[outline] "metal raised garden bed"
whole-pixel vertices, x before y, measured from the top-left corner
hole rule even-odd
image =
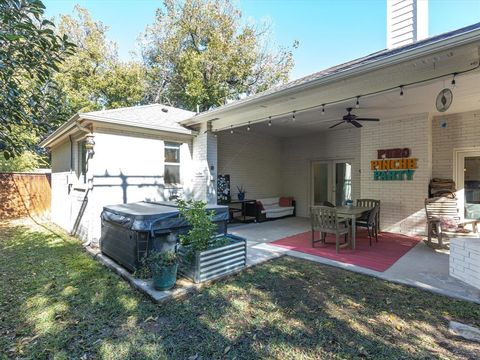
[[[187,257],[188,247],[178,246],[179,263],[179,273],[197,283],[199,283],[226,275],[239,270],[246,266],[246,254],[247,252],[246,239],[231,234],[222,235],[230,239],[230,244],[220,247],[196,253]]]

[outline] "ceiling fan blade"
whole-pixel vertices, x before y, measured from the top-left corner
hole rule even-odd
[[[351,124],[358,128],[360,128],[363,126],[355,120],[353,120],[349,122],[351,123]]]
[[[377,122],[381,120],[377,118],[362,118],[358,117],[354,120],[367,121],[377,121]]]
[[[335,127],[345,122],[343,120],[329,127],[330,129]]]

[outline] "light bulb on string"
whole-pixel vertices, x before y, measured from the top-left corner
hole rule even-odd
[[[404,93],[404,92],[403,88],[405,87],[401,86],[400,87],[400,97],[403,97]]]
[[[247,129],[247,131],[250,131],[251,130],[250,123],[251,122],[248,122]]]
[[[292,121],[295,122],[296,121],[295,112],[294,110],[292,113]]]
[[[357,110],[360,106],[359,99],[361,97],[357,96],[356,101],[355,107]]]
[[[272,126],[271,115],[269,118],[268,125],[269,127]]]
[[[321,115],[325,115],[325,104],[322,104],[322,108]]]

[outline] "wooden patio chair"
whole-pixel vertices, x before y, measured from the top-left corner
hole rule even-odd
[[[380,206],[381,202],[380,200],[370,199],[357,199],[356,206],[363,207],[368,207],[373,208],[378,205],[378,208],[375,221],[376,223],[376,232],[378,233],[380,230]],[[364,222],[368,220],[368,215],[370,214],[365,214],[365,216],[357,220],[361,222],[363,221]]]
[[[318,206],[322,206],[333,207],[331,208],[335,207],[335,205],[328,201],[321,201],[318,205]]]
[[[344,234],[346,243],[348,239],[348,234],[350,230],[349,220],[340,218],[337,213],[337,209],[327,206],[313,206],[310,211],[311,215],[312,237],[312,247],[315,247],[315,243],[320,242],[325,244],[326,240],[326,233],[335,234],[336,238],[336,252],[338,253],[340,246],[340,236]],[[315,240],[315,231],[320,231],[320,240]]]
[[[378,227],[377,223],[378,219],[378,213],[380,206],[378,203],[368,214],[364,221],[361,217],[360,219],[356,221],[356,226],[359,227],[363,227],[367,228],[369,239],[369,243],[371,247],[372,244],[372,237],[375,237],[375,242],[378,242]]]
[[[473,233],[465,228],[465,225],[471,225],[474,233],[477,233],[477,224],[478,220],[474,219],[472,220],[468,219],[462,220],[458,212],[457,200],[446,197],[425,198],[425,208],[427,220],[427,231],[428,241],[430,244],[433,236],[437,237],[439,246],[443,246],[443,236],[460,236]]]

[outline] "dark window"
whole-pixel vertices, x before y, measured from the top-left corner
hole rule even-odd
[[[180,184],[180,144],[171,142],[165,142],[165,159],[164,180],[165,184]]]

